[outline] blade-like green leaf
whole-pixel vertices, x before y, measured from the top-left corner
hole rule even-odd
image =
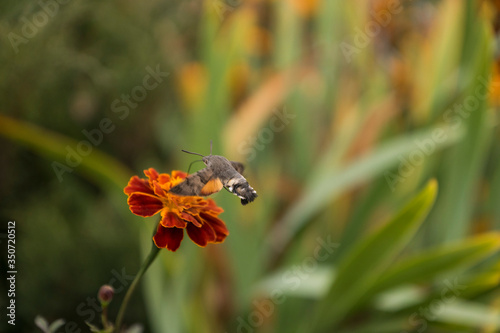
[[[335,326],[353,309],[357,306],[363,295],[373,287],[392,261],[415,234],[431,207],[435,199],[437,191],[437,184],[436,180],[431,180],[423,190],[392,219],[378,230],[372,233],[358,243],[342,260],[339,264],[337,276],[325,298],[318,306],[313,324],[316,331]]]
[[[376,294],[403,284],[417,283],[423,281],[428,281],[441,275],[457,269],[462,269],[473,265],[497,252],[500,247],[500,233],[490,233],[482,235],[458,243],[431,249],[408,258],[392,266],[382,275],[369,292],[364,294],[363,302],[367,301]],[[323,298],[336,275],[336,271],[330,267],[319,266],[315,271],[308,274],[307,278],[303,279],[299,286],[283,286],[283,276],[291,271],[293,267],[277,272],[261,280],[256,289],[256,294],[271,294],[273,290],[280,289],[285,295],[316,299]],[[488,272],[481,274],[482,285],[487,280],[494,278],[498,279],[498,273],[492,274]]]
[[[491,74],[491,30],[486,23],[481,20],[480,16],[474,15],[475,6],[468,2],[464,7],[465,18],[462,24],[466,32],[462,58],[461,71],[457,81],[467,85],[464,99],[455,105],[462,104],[467,100],[473,99],[477,100],[477,104],[467,116],[458,118],[467,133],[464,139],[446,153],[443,159],[440,181],[441,193],[439,202],[429,218],[434,229],[431,234],[434,242],[450,241],[464,238],[471,228],[477,185],[484,167],[484,163],[488,160],[487,153],[490,146],[493,133],[492,120],[488,111],[488,99],[478,97],[477,89],[483,85],[488,86],[488,79]]]
[[[396,139],[382,146],[375,151],[350,164],[346,168],[341,170],[331,169],[320,175],[316,175],[301,197],[283,217],[269,235],[268,243],[272,245],[275,250],[280,251],[306,224],[310,217],[344,191],[362,183],[375,176],[382,173],[398,163],[399,157],[415,149],[415,142],[430,139],[437,128],[430,128],[417,134]],[[461,127],[457,129],[438,127],[446,133],[446,139],[436,145],[436,151],[459,141],[463,134]]]
[[[318,299],[323,298],[336,275],[334,269],[325,265],[319,265],[316,269],[300,279],[300,284],[287,284],[283,282],[287,275],[293,272],[295,266],[288,267],[262,279],[255,288],[254,293],[256,295],[267,295],[271,298],[274,291],[279,290],[286,296],[300,297],[314,299]]]
[[[472,328],[484,328],[488,327],[488,330],[483,330],[490,332],[498,332],[498,328],[500,328],[500,317],[495,309],[479,303],[460,300],[457,300],[453,302],[443,304],[439,311],[436,312],[436,321],[447,323],[450,323],[462,325]]]
[[[376,332],[393,333],[401,333],[403,328],[408,321],[408,316],[393,316],[395,317],[379,319],[375,321],[370,321],[367,323],[362,323],[359,327],[344,329],[337,333],[372,333]]]
[[[54,160],[52,163],[57,162],[65,165],[69,148],[76,149],[80,142],[63,135],[48,130],[33,124],[13,119],[4,115],[0,115],[0,135],[4,136],[35,151],[40,154]],[[127,182],[132,172],[117,160],[101,151],[97,147],[93,147],[92,151],[86,156],[81,156],[81,162],[75,167],[65,166],[72,170],[66,172],[70,173],[74,170],[80,171],[97,184],[103,185],[105,184],[121,190]],[[64,175],[60,175],[61,179]]]
[[[374,293],[406,283],[414,283],[427,280],[449,271],[475,264],[487,257],[498,251],[500,247],[500,234],[496,233],[489,233],[456,244],[444,246],[429,250],[394,265],[385,272],[375,284],[370,292],[364,295],[367,298]]]

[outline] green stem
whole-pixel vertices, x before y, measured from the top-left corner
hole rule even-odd
[[[143,263],[137,274],[131,284],[123,300],[119,310],[115,324],[114,332],[119,333],[124,314],[131,296],[139,282],[141,278],[154,260],[159,252],[160,249],[153,243],[151,250],[148,256]]]
[[[107,330],[109,327],[107,316],[107,314],[108,304],[102,304],[102,308],[101,319],[103,326],[104,330]]]

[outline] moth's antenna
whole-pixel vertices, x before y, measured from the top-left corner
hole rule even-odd
[[[181,151],[186,153],[200,156],[204,157],[204,155],[197,153],[184,150],[181,150]]]
[[[210,155],[212,155],[212,140],[210,140]]]
[[[192,162],[191,162],[188,168],[187,174],[189,175],[190,174],[190,170],[192,165],[197,162],[202,162],[202,160],[196,160]]]

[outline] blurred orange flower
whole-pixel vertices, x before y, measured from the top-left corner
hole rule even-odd
[[[143,179],[133,175],[123,192],[128,195],[128,204],[130,209],[134,214],[144,217],[152,216],[160,212],[161,218],[154,236],[153,240],[158,248],[166,248],[171,251],[176,251],[179,247],[184,235],[184,228],[193,242],[204,248],[209,243],[218,243],[223,242],[229,233],[223,221],[217,217],[224,210],[215,204],[213,200],[197,196],[180,196],[169,193],[169,189],[186,179],[187,174],[180,171],[172,171],[172,174],[159,174],[154,168],[150,168],[144,172],[148,179]]]
[[[200,63],[194,62],[183,65],[178,72],[178,79],[179,83],[178,85],[182,100],[185,106],[188,110],[194,110],[200,106],[203,101],[203,97],[206,90],[207,80],[207,75],[205,67]]]
[[[291,0],[292,5],[299,15],[303,17],[309,17],[313,15],[316,11],[318,6],[318,1],[316,0]]]

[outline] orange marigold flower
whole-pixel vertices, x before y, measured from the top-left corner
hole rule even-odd
[[[217,217],[224,210],[215,204],[213,200],[197,196],[179,196],[167,192],[186,178],[187,174],[180,171],[172,171],[172,174],[159,174],[154,168],[150,168],[144,172],[148,179],[143,179],[133,175],[123,192],[128,195],[128,204],[130,209],[134,214],[145,217],[152,216],[160,212],[161,218],[154,236],[153,240],[158,248],[166,248],[171,251],[176,251],[179,247],[184,235],[184,228],[193,242],[204,248],[209,243],[222,243],[229,233],[223,221]]]

